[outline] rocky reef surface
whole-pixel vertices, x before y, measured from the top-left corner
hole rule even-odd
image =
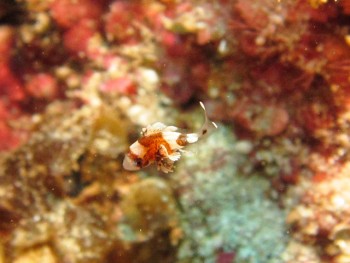
[[[348,0],[106,0],[99,1],[89,0],[2,0],[0,7],[0,263],[91,263],[95,262],[176,263],[299,263],[350,263],[350,199],[349,190],[350,110],[348,106],[350,86],[350,5]],[[218,124],[218,129],[189,148],[177,164],[173,173],[162,174],[153,165],[134,173],[122,168],[123,156],[145,126],[158,121],[191,132],[200,129],[203,120],[198,101],[205,103],[209,117]]]

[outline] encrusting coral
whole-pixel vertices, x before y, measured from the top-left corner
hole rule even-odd
[[[122,218],[122,222],[120,226],[123,238],[126,240],[137,241],[142,241],[150,239],[163,231],[170,230],[174,232],[178,232],[178,213],[176,203],[171,190],[168,184],[160,179],[151,178],[149,179],[145,179],[132,185],[129,190],[124,193],[125,197],[121,202],[120,207],[123,215]],[[177,243],[178,241],[175,236],[173,242]]]
[[[180,205],[182,209],[181,226],[186,237],[181,244],[178,252],[179,262],[217,262],[226,254],[234,254],[235,262],[281,262],[280,256],[286,245],[288,238],[286,232],[287,228],[284,222],[284,212],[277,204],[263,197],[269,188],[269,181],[255,174],[247,178],[236,168],[247,162],[246,158],[253,148],[249,141],[240,141],[234,138],[227,128],[221,127],[207,139],[205,143],[192,146],[190,150],[195,156],[186,156],[176,172],[169,178],[179,197]]]
[[[79,194],[84,185],[96,180],[95,176],[102,176],[103,172],[94,173],[90,170],[90,175],[86,179],[80,170],[81,159],[90,153],[101,156],[106,160],[116,156],[114,152],[106,154],[103,147],[97,148],[95,139],[102,140],[99,131],[104,130],[104,136],[109,144],[113,144],[109,137],[115,137],[110,135],[108,129],[111,122],[106,126],[99,124],[99,120],[103,117],[98,110],[85,107],[77,110],[69,104],[56,103],[50,106],[47,111],[38,122],[38,129],[26,145],[16,150],[13,154],[3,157],[0,177],[2,189],[0,206],[3,213],[1,222],[2,232],[6,234],[5,253],[9,258],[13,258],[22,251],[39,244],[51,244],[58,255],[71,262],[101,262],[101,255],[105,254],[111,238],[107,233],[106,224],[98,213],[77,207],[69,199]],[[122,136],[117,136],[118,140],[115,147],[119,147],[119,152],[123,150],[122,143]],[[103,248],[96,245],[101,241],[107,245]],[[72,113],[62,111],[62,106],[66,109],[71,108]],[[108,172],[113,172],[117,168],[114,164]],[[73,247],[76,247],[76,252],[72,251]],[[87,237],[90,241],[86,243]]]

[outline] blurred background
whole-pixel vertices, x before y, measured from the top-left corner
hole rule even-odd
[[[350,263],[350,1],[345,0],[19,0],[0,0],[0,263],[202,263]],[[173,173],[163,174],[153,166],[134,172],[123,170],[122,160],[130,145],[139,138],[141,129],[155,122],[178,126],[182,131],[193,132],[200,128],[204,120],[198,101],[205,103],[210,119],[218,124],[218,129],[202,140],[190,147],[177,163]]]

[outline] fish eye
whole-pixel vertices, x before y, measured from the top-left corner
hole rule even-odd
[[[142,165],[142,159],[141,158],[137,158],[135,161],[136,166],[141,167]]]

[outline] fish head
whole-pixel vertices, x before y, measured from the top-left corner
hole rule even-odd
[[[136,158],[131,157],[129,154],[126,154],[123,161],[123,168],[129,171],[135,171],[140,170],[141,166],[140,161]]]

